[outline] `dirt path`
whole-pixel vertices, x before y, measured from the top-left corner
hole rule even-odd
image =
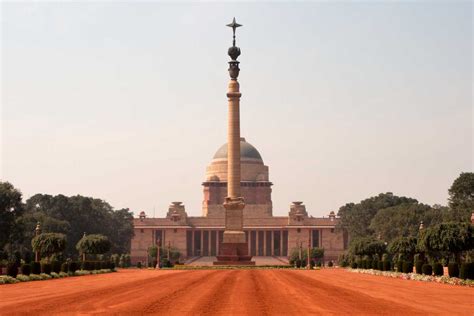
[[[54,313],[83,314],[97,313],[101,314],[118,313],[167,313],[197,315],[243,315],[247,314],[260,315],[291,314],[349,314],[353,315],[382,314],[446,314],[474,315],[474,288],[409,281],[352,273],[337,269],[327,269],[318,271],[292,270],[204,270],[182,271],[124,270],[117,273],[0,286],[0,314],[50,314]]]

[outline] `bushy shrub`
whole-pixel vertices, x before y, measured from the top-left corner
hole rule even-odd
[[[51,274],[52,270],[52,268],[51,264],[47,263],[41,263],[41,274]]]
[[[417,274],[422,274],[422,267],[424,263],[422,260],[417,260],[419,261],[416,261],[415,265],[415,269]]]
[[[22,282],[26,282],[31,280],[30,279],[29,276],[22,274],[18,274],[16,277],[16,279]]]
[[[422,273],[426,275],[432,275],[432,266],[429,264],[423,264],[422,269]]]
[[[322,261],[318,260],[316,263],[317,268],[318,267],[322,267]]]
[[[458,278],[459,276],[459,267],[457,263],[455,262],[448,264],[448,273],[450,277],[454,277]]]
[[[442,264],[437,262],[433,264],[433,272],[435,276],[443,276],[444,274],[444,270]]]
[[[38,274],[30,274],[29,276],[29,280],[32,281],[36,281],[43,280],[43,278]]]
[[[351,263],[351,268],[353,269],[357,269],[358,267],[357,263],[354,261]]]
[[[474,263],[465,263],[461,264],[460,274],[460,278],[474,280]]]
[[[333,261],[329,261],[328,263],[328,267],[333,267],[334,263],[333,265]]]
[[[116,265],[115,267],[115,262],[110,262],[109,267],[111,271],[115,271]],[[154,267],[156,266],[156,261],[153,261]]]
[[[72,272],[72,273],[76,272],[77,269],[78,271],[79,266],[78,262],[72,261],[68,263],[68,272]]]
[[[59,274],[55,272],[51,272],[51,277],[54,278],[60,278]]]
[[[64,272],[60,272],[59,275],[61,278],[66,277],[70,276],[69,275],[68,273]]]
[[[67,273],[68,271],[68,264],[69,263],[65,262],[61,264],[61,272]]]
[[[101,267],[101,263],[100,261],[96,261],[95,263],[94,261],[94,270],[99,270],[103,267]]]
[[[138,261],[136,267],[140,269],[142,268],[142,264],[141,261]]]
[[[413,271],[413,263],[410,261],[404,261],[403,263],[402,270],[403,268],[403,273],[412,273]]]
[[[32,262],[31,267],[32,267],[31,272],[32,274],[39,275],[41,272],[41,266],[40,262]]]
[[[390,271],[391,269],[391,264],[390,260],[384,260],[383,263],[383,271]]]
[[[43,280],[47,280],[52,278],[50,274],[42,273],[41,272],[40,276],[42,279]]]
[[[21,282],[15,278],[12,277],[8,275],[3,275],[5,276],[0,276],[0,284],[11,284]]]
[[[314,260],[310,260],[310,269],[313,269],[315,265],[315,264]]]
[[[31,265],[29,264],[23,264],[21,268],[21,271],[23,275],[28,276],[31,274]]]
[[[300,259],[296,259],[295,262],[295,264],[296,268],[300,268],[301,266],[301,261]],[[169,261],[165,260],[164,265],[166,268],[167,266],[167,262]]]

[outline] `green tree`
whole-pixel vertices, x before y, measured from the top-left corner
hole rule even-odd
[[[449,200],[450,214],[448,219],[454,221],[459,221],[470,222],[471,215],[474,210],[474,173],[470,172],[463,172],[453,183],[449,190]]]
[[[8,243],[10,246],[10,252],[13,252],[13,248],[15,241],[21,237],[21,227],[16,223],[18,219],[22,214],[23,210],[22,203],[22,193],[11,184],[8,182],[0,182],[0,250],[4,248]]]
[[[92,235],[87,235],[80,239],[76,245],[76,249],[78,250],[80,254],[103,254],[109,251],[111,247],[111,244],[107,237],[99,234],[90,234]]]
[[[66,238],[64,234],[56,233],[42,233],[32,239],[31,243],[33,251],[38,251],[43,256],[49,257],[55,254],[60,253],[65,250],[66,246]]]
[[[379,255],[380,258],[385,251],[386,251],[386,247],[385,243],[372,237],[359,237],[352,240],[349,247],[349,252],[356,255],[361,256],[368,256]]]
[[[438,206],[434,209],[431,206],[415,202],[417,203],[405,203],[379,210],[373,218],[370,224],[370,229],[374,231],[375,235],[385,241],[389,242],[400,237],[417,236],[421,221],[423,221],[425,228],[436,224],[443,222],[443,215],[446,211],[446,208]]]
[[[397,259],[408,260],[413,262],[413,259],[417,249],[417,238],[413,237],[400,237],[395,239],[389,244],[387,249],[389,252],[397,257]]]
[[[340,223],[338,224],[339,228],[345,229],[353,239],[354,238],[373,235],[374,231],[370,226],[372,220],[379,211],[386,208],[401,204],[416,203],[417,200],[410,198],[397,196],[390,193],[382,193],[377,196],[366,199],[357,204],[349,203],[341,207],[338,212],[338,216],[340,216]]]
[[[474,249],[474,226],[469,223],[461,223],[451,222],[449,223],[442,223],[426,229],[421,235],[418,243],[418,247],[425,252],[433,259],[448,258],[452,253],[458,262],[462,252]]]
[[[84,231],[94,234],[101,234],[107,236],[111,243],[111,248],[114,253],[128,253],[130,250],[130,243],[133,236],[133,214],[127,209],[114,210],[108,203],[102,200],[89,197],[77,196],[68,197],[63,195],[54,196],[42,194],[36,194],[26,201],[24,214],[20,220],[25,226],[25,235],[32,235],[36,222],[40,221],[44,232],[60,232],[67,235],[68,243],[65,254],[69,256],[76,255],[76,251],[75,246],[82,237]]]

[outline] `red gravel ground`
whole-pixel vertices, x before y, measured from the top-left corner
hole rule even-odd
[[[172,271],[138,270],[122,270],[116,273],[5,285],[0,285],[0,314],[53,314],[58,313],[73,314],[96,313],[149,313],[243,315],[287,314],[296,315],[321,314],[349,314],[353,315],[382,314],[415,314],[474,315],[474,288],[396,279],[352,273],[339,269],[325,269],[317,271],[299,270],[253,270],[179,270]]]

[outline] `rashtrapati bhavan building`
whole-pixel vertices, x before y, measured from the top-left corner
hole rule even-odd
[[[339,254],[343,252],[347,244],[347,235],[335,228],[339,220],[332,211],[325,217],[314,217],[309,215],[304,204],[300,201],[292,202],[287,216],[274,216],[272,204],[272,183],[269,176],[269,167],[265,165],[260,152],[244,138],[240,138],[240,193],[245,205],[243,209],[243,224],[249,256],[267,256],[286,257],[290,255],[292,249],[302,247],[306,248],[309,242],[312,247],[322,247],[325,251],[325,260],[336,260]],[[178,249],[183,259],[204,256],[215,256],[219,254],[219,248],[223,240],[226,210],[223,205],[227,196],[228,166],[228,145],[224,144],[216,152],[206,170],[205,180],[202,184],[203,189],[202,216],[189,216],[181,202],[172,202],[165,218],[147,218],[143,211],[138,218],[134,219],[134,236],[131,243],[131,257],[133,263],[147,261],[147,249],[154,244],[169,245]],[[234,21],[234,37],[234,50],[235,44],[235,25],[240,26]]]

